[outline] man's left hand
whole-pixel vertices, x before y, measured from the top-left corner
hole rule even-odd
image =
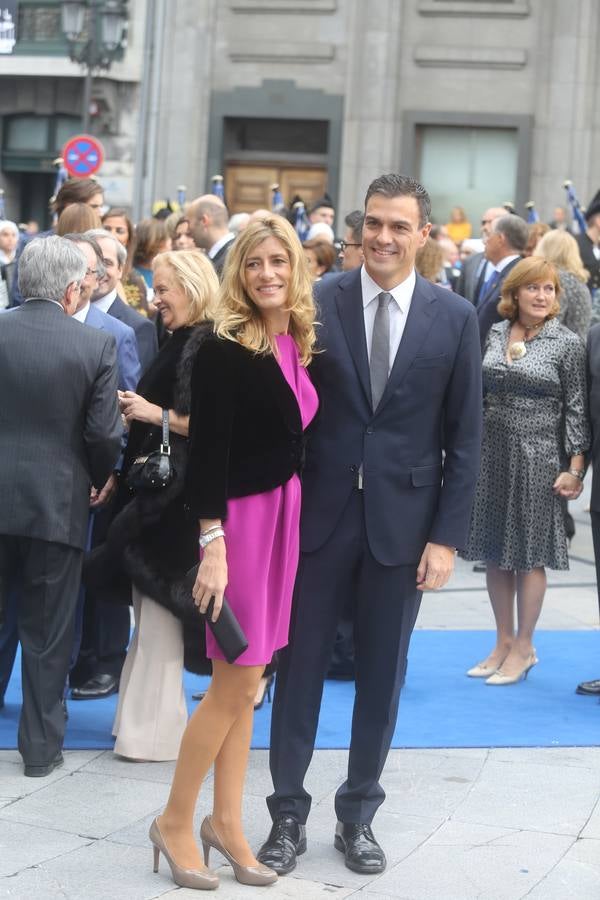
[[[417,588],[421,591],[441,589],[448,581],[454,569],[455,549],[449,546],[432,543],[427,543],[423,552],[417,571]]]
[[[95,509],[108,503],[113,497],[116,491],[118,482],[115,474],[113,472],[102,489],[94,495],[92,490],[92,495],[90,499],[90,507]]]

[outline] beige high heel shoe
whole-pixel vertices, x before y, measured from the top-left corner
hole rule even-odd
[[[158,874],[160,853],[162,853],[170,867],[173,880],[178,886],[201,890],[215,890],[219,885],[219,877],[209,869],[207,872],[196,870],[186,869],[178,865],[171,856],[167,848],[155,817],[150,827],[149,838],[153,845],[154,862],[153,871]]]
[[[484,666],[482,663],[478,663],[473,667],[468,670],[465,674],[470,677],[475,678],[487,678],[494,674],[497,671],[497,667],[491,666]]]
[[[203,847],[205,863],[208,867],[210,849],[214,848],[226,858],[232,866],[236,880],[241,884],[256,886],[264,886],[272,884],[278,880],[278,876],[276,872],[268,867],[259,863],[255,866],[243,866],[237,862],[223,845],[212,824],[211,819],[207,815],[201,825],[200,835]]]
[[[487,679],[485,683],[492,686],[503,686],[518,683],[521,679],[526,680],[529,672],[539,661],[536,655],[534,648],[524,668],[514,675],[505,675],[499,668],[492,676]]]

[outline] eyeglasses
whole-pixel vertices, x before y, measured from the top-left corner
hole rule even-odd
[[[337,242],[338,249],[342,252],[346,250],[349,247],[362,247],[362,244],[358,243],[348,242],[341,240]]]

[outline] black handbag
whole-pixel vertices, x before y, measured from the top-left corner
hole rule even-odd
[[[170,455],[168,409],[162,409],[162,441],[160,449],[143,456],[136,457],[130,467],[126,478],[127,486],[135,492],[146,490],[158,491],[167,487],[174,480],[175,472]]]
[[[215,598],[212,598],[205,614],[199,613],[211,630],[218,645],[222,651],[228,663],[233,663],[248,647],[248,641],[236,617],[226,599],[224,598],[220,613],[216,623],[211,620]],[[192,592],[198,571],[198,565],[194,565],[186,574],[178,587],[194,603]]]

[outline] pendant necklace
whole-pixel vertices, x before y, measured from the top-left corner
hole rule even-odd
[[[527,352],[526,345],[527,335],[540,329],[545,323],[545,319],[542,322],[531,325],[526,325],[519,321],[519,324],[525,329],[525,339],[521,341],[517,341],[510,344],[508,350],[508,354],[512,360],[518,360],[523,358]]]

